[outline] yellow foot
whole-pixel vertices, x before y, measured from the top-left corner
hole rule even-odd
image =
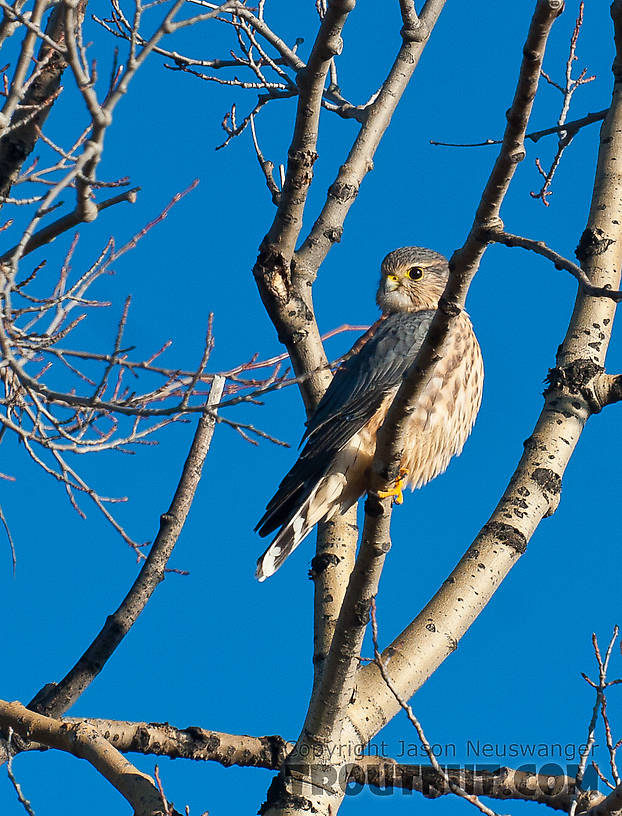
[[[393,501],[397,504],[403,504],[403,489],[406,480],[405,478],[408,474],[408,470],[405,468],[400,468],[399,475],[395,482],[395,486],[387,491],[378,491],[378,495],[380,498],[395,497]]]

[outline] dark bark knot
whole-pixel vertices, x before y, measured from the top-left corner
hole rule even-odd
[[[343,232],[343,227],[339,226],[335,226],[333,227],[328,227],[323,231],[323,235],[332,243],[340,243]]]
[[[290,265],[282,254],[273,246],[263,241],[259,253],[253,272],[261,288],[267,291],[268,295],[283,305],[290,299],[291,287],[291,274]]]
[[[141,727],[136,729],[134,738],[137,750],[142,753],[146,753],[149,749],[150,743],[150,737],[148,729]]]
[[[178,521],[175,515],[167,511],[160,516],[160,528],[161,530],[167,526],[169,526]]]
[[[262,816],[272,808],[278,809],[279,808],[285,809],[289,807],[294,810],[314,812],[313,803],[304,797],[289,793],[286,787],[285,783],[280,774],[273,779],[267,792],[267,796],[266,800],[260,807],[258,811],[258,816]]]
[[[611,244],[615,243],[614,239],[607,238],[602,230],[598,229],[592,230],[587,228],[583,233],[575,252],[577,259],[581,262],[585,262],[594,257],[601,255],[607,251]]]
[[[345,203],[356,198],[359,189],[357,185],[350,184],[336,181],[329,187],[329,194],[339,202],[341,203]]]
[[[199,727],[191,726],[185,730],[200,749],[212,754],[219,750],[221,743],[220,738],[213,734]]]
[[[462,312],[462,308],[449,300],[443,294],[439,301],[438,308],[446,315],[451,318],[457,317]]]
[[[594,387],[595,380],[603,374],[605,368],[587,359],[578,359],[567,366],[550,369],[546,379],[548,386],[544,393],[545,398],[551,396],[554,392],[560,396],[582,396],[591,414],[599,413],[603,406],[596,394]],[[579,403],[578,408],[582,407]]]
[[[311,567],[309,571],[309,578],[314,581],[317,578],[330,566],[336,566],[341,560],[335,553],[325,552],[315,556],[311,562]]]
[[[482,535],[488,535],[495,539],[499,544],[511,547],[521,556],[527,549],[527,540],[523,533],[511,525],[505,523],[492,521],[485,524],[482,530]]]
[[[263,750],[272,768],[276,769],[280,768],[288,753],[288,746],[286,741],[281,737],[277,735],[260,737],[263,746]]]
[[[562,482],[561,476],[551,469],[539,467],[535,469],[531,476],[532,480],[539,485],[548,503],[548,508],[544,515],[545,519],[551,517],[557,509],[560,499]]]
[[[559,495],[561,491],[561,476],[551,469],[539,467],[535,469],[531,475],[532,480],[539,485],[543,492],[549,497],[555,497]]]
[[[369,620],[369,615],[371,607],[371,599],[362,599],[355,604],[354,611],[354,619],[357,625],[362,626],[366,626]]]
[[[313,176],[313,166],[319,155],[315,151],[309,150],[297,150],[288,152],[289,165],[288,170],[290,170],[289,179],[292,186],[299,189],[310,186]]]

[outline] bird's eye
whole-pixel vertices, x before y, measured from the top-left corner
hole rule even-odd
[[[408,270],[407,274],[410,279],[416,281],[421,280],[424,274],[423,269],[419,267],[413,267]]]

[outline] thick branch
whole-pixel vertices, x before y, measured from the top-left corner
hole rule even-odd
[[[340,240],[345,219],[358,194],[361,183],[368,172],[373,169],[373,157],[400,100],[417,66],[432,30],[444,6],[444,0],[427,0],[418,19],[419,25],[415,26],[408,16],[404,17],[403,41],[389,73],[372,105],[346,160],[329,190],[326,202],[311,231],[296,254],[296,264],[308,275],[317,270],[334,243]]]
[[[180,729],[165,723],[130,722],[102,719],[65,718],[63,722],[74,726],[80,724],[94,728],[121,752],[215,762],[225,766],[251,767],[278,770],[294,745],[277,735],[257,737],[212,731],[196,726]],[[543,804],[566,813],[575,792],[574,779],[563,775],[537,774],[504,766],[495,769],[459,768],[444,768],[449,779],[469,793],[497,800],[519,800]],[[348,770],[350,784],[369,785],[382,789],[394,788],[418,792],[431,799],[448,794],[450,789],[431,765],[404,764],[390,758],[370,755],[353,759]],[[603,802],[605,796],[597,791],[584,791],[579,794],[578,813]],[[46,747],[31,740],[30,748],[36,750]]]
[[[314,689],[319,682],[330,647],[350,575],[354,566],[356,542],[358,541],[357,511],[356,504],[346,514],[338,515],[318,528],[318,533],[316,554],[311,563],[310,575],[314,583],[314,650],[313,655],[314,677]]]
[[[212,731],[196,726],[180,729],[165,723],[130,722],[102,719],[65,718],[64,722],[76,723],[84,722],[95,728],[122,753],[133,752],[149,755],[164,756],[202,761],[213,761],[227,767],[233,766],[278,769],[293,747],[293,743],[288,742],[278,735],[257,737]]]
[[[355,7],[355,0],[331,0],[323,19],[306,67],[297,74],[297,82],[300,92],[292,141],[288,153],[285,179],[278,208],[272,225],[264,241],[286,259],[291,259],[302,223],[302,218],[308,190],[312,177],[312,168],[317,156],[315,150],[317,142],[319,118],[326,77],[332,59],[341,52],[343,45],[341,33],[349,13]]]
[[[558,354],[558,369],[562,371],[547,390],[544,409],[517,469],[495,512],[440,590],[404,632],[384,652],[390,656],[392,676],[404,697],[409,697],[448,656],[525,549],[540,520],[554,512],[559,499],[562,476],[592,408],[585,392],[593,380],[600,377],[610,336],[615,304],[609,299],[591,297],[580,290],[568,332]],[[622,152],[622,86],[615,82],[611,107],[602,128],[595,185],[588,225],[579,247],[579,254],[592,285],[617,288],[622,254],[620,227],[622,220],[622,176],[617,160]],[[353,729],[369,738],[397,711],[397,704],[383,682],[376,667],[370,665],[360,671],[359,699],[352,708]],[[465,249],[456,254],[455,266],[481,253],[482,235],[477,225],[493,219],[497,209],[495,187],[490,182]],[[612,5],[616,30],[622,30],[622,2]],[[618,55],[614,64],[614,75],[622,74],[622,56],[617,37]],[[506,173],[496,173],[501,186]]]
[[[519,800],[538,803],[567,813],[575,788],[573,779],[566,776],[554,776],[502,767],[492,770],[448,768],[443,769],[451,783],[460,786],[466,793],[498,800]],[[380,788],[391,787],[417,791],[431,799],[451,793],[449,787],[430,765],[404,765],[389,759],[382,760],[370,757],[359,763],[361,768],[354,771],[353,778]],[[585,791],[580,794],[579,806],[582,811],[604,797],[597,791]]]
[[[594,805],[586,812],[585,816],[615,816],[622,813],[622,785],[618,785],[607,797],[600,802]],[[580,804],[578,809],[580,813]]]
[[[84,723],[69,724],[28,710],[19,703],[0,701],[0,725],[4,729],[12,728],[23,739],[33,739],[42,744],[70,753],[79,758],[86,760],[117,789],[133,808],[135,816],[180,816],[168,806],[166,810],[160,794],[151,778],[137,769],[92,726]]]
[[[292,265],[295,245],[302,225],[302,218],[309,188],[313,176],[312,169],[317,156],[316,150],[319,120],[326,77],[332,60],[342,49],[341,32],[348,16],[355,4],[353,0],[332,0],[323,19],[306,67],[298,72],[296,77],[299,93],[294,131],[288,154],[286,172],[274,220],[260,247],[254,273],[261,298],[281,340],[287,346],[296,376],[323,368],[326,360],[313,310],[309,278],[301,279]],[[300,388],[308,412],[317,404],[330,378],[328,372],[307,379]]]
[[[317,756],[317,743],[327,743],[337,738],[341,730],[341,721],[352,696],[355,674],[359,664],[363,638],[368,621],[372,599],[377,593],[378,583],[385,557],[390,547],[388,513],[382,513],[380,500],[370,498],[366,503],[366,518],[371,515],[379,519],[378,537],[372,542],[366,539],[366,528],[364,531],[359,554],[349,581],[320,683],[312,697],[302,733],[292,756]],[[392,500],[384,499],[387,506]]]
[[[196,726],[180,729],[165,723],[130,722],[102,719],[65,718],[63,722],[73,726],[81,724],[94,728],[121,752],[215,762],[224,766],[250,767],[278,770],[294,745],[277,735],[257,737],[212,731]],[[563,775],[537,774],[504,766],[494,769],[446,768],[445,772],[451,781],[462,786],[467,792],[497,800],[520,800],[539,803],[566,812],[575,792],[574,779]],[[370,755],[353,759],[348,770],[350,784],[369,785],[382,789],[392,788],[416,791],[431,799],[448,794],[450,789],[431,765],[404,764],[390,758]],[[584,791],[579,794],[578,813],[603,801],[605,797],[597,791]],[[36,750],[46,746],[30,741],[30,748]]]

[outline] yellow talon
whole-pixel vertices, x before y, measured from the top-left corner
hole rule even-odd
[[[406,480],[405,478],[408,474],[408,470],[405,468],[400,468],[399,475],[396,481],[394,487],[386,491],[378,491],[379,498],[395,497],[393,502],[396,504],[403,504],[403,489]]]

